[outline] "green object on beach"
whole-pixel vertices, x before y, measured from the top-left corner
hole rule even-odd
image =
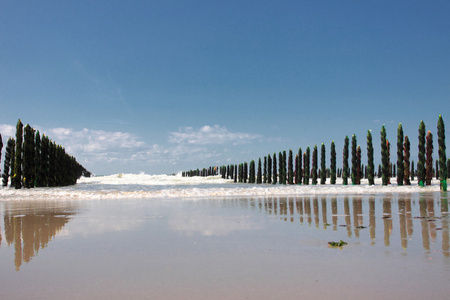
[[[333,242],[328,242],[328,245],[332,247],[341,247],[348,244],[349,243],[342,241],[344,240],[341,240],[338,242],[331,241]]]
[[[447,180],[442,180],[440,184],[441,184],[441,190],[443,191],[447,191]]]
[[[424,182],[423,181],[419,181],[419,186],[424,187]]]

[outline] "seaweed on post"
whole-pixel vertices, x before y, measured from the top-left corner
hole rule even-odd
[[[438,124],[437,123],[438,135],[438,144],[439,148],[438,152],[439,156],[439,171],[440,189],[444,191],[447,191],[447,181],[449,169],[449,162],[446,158],[446,154],[445,133],[445,128],[443,120],[441,115],[439,115]]]
[[[437,180],[439,180],[439,161],[437,158],[435,161],[435,172],[434,174]]]
[[[433,136],[431,132],[432,131],[428,131],[426,138],[426,176],[425,181],[426,185],[431,185],[431,183],[433,175],[433,160],[432,156],[433,150]]]
[[[298,184],[302,184],[303,174],[302,170],[303,168],[302,163],[302,159],[303,155],[302,150],[303,149],[299,148],[298,155],[298,162],[297,169],[296,173],[298,178]]]
[[[398,126],[397,135],[397,185],[402,186],[404,182],[404,147],[403,142],[404,136],[401,122]]]
[[[280,150],[278,157],[278,162],[279,168],[278,173],[279,177],[278,182],[279,180],[279,184],[283,184],[283,155],[281,151]]]
[[[322,142],[321,149],[321,170],[320,175],[321,183],[322,185],[326,183],[326,151],[325,146]]]
[[[450,158],[448,158],[447,161],[447,178],[449,178],[450,176]]]
[[[407,135],[405,135],[404,139],[404,143],[403,147],[404,151],[404,184],[407,185],[411,185],[410,178],[411,178],[410,163],[410,144],[409,139]]]
[[[277,176],[278,178],[277,170],[277,166],[276,153],[273,153],[273,178],[272,182],[273,184],[277,184]]]
[[[293,156],[292,149],[289,150],[288,163],[288,184],[290,184],[290,185],[294,183],[294,179],[293,162]]]
[[[359,185],[360,185],[361,178],[362,174],[361,167],[361,148],[358,144],[356,151],[357,160],[356,173],[356,184]]]
[[[386,138],[386,132],[385,127],[383,124],[381,131],[381,149],[382,165],[381,169],[382,177],[382,185],[388,185],[389,181],[389,161],[388,146],[388,142]]]
[[[34,130],[28,123],[24,129],[23,157],[23,184],[25,188],[29,188],[34,187],[35,167],[35,139]]]
[[[343,156],[343,172],[342,170],[343,185],[347,185],[348,183],[348,168],[349,149],[349,140],[348,136],[346,136],[344,141]]]
[[[243,182],[246,183],[247,183],[248,175],[248,163],[246,162],[244,162],[243,173]]]
[[[310,167],[310,147],[308,146],[305,153],[304,158],[304,183],[305,185],[309,185]]]
[[[16,126],[16,139],[15,162],[14,167],[13,184],[16,190],[17,189],[21,189],[22,185],[22,169],[23,161],[22,162],[23,155],[22,157],[23,152],[22,148],[23,144],[23,125],[20,119],[19,119]]]
[[[8,183],[10,175],[10,171],[11,163],[14,158],[14,156],[15,140],[11,137],[9,137],[6,146],[5,151],[4,168],[2,178],[2,183],[4,187],[8,186]]]
[[[262,179],[261,164],[261,158],[259,158],[258,165],[257,178],[257,182],[255,183],[260,184],[262,183]]]
[[[272,161],[271,154],[268,154],[267,162],[268,167],[267,172],[267,183],[270,184],[272,183]]]
[[[286,155],[286,151],[284,150],[282,154],[282,162],[283,160],[282,167],[283,172],[282,177],[282,184],[284,184],[285,186],[287,179],[287,166],[286,168],[287,164],[286,159],[287,159]]]
[[[357,181],[358,172],[357,169],[357,152],[356,154],[357,148],[357,141],[356,136],[354,133],[352,136],[352,144],[351,148],[352,160],[352,168],[351,175],[352,185],[354,185],[358,184]]]
[[[317,177],[318,163],[317,159],[318,161],[317,145],[315,145],[313,150],[312,159],[312,185],[317,185]]]
[[[418,183],[420,186],[424,186],[425,176],[425,125],[423,121],[424,120],[422,120],[419,126],[418,147],[418,156],[417,171]]]
[[[370,185],[374,185],[375,170],[374,167],[374,157],[373,144],[371,130],[368,130],[367,137],[367,155],[368,159],[367,172],[367,176],[369,184]]]
[[[263,183],[267,183],[267,156],[264,156],[263,174]]]
[[[330,183],[334,185],[336,182],[336,160],[336,154],[335,145],[334,141],[331,142],[330,153],[330,157],[331,155],[330,162]]]

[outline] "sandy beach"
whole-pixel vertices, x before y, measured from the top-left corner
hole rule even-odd
[[[295,196],[144,199],[14,201],[0,202],[1,226],[0,271],[2,299],[195,299],[289,299],[293,298],[316,299],[423,299],[431,295],[436,299],[446,299],[448,290],[447,279],[450,273],[449,222],[447,197],[439,192],[393,193],[365,195],[319,195]],[[329,247],[328,242],[342,240],[349,244],[339,248]]]

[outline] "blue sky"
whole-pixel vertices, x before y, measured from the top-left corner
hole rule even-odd
[[[395,144],[398,123],[402,123],[404,131],[410,137],[413,159],[417,161],[417,131],[421,119],[437,138],[436,126],[439,113],[450,123],[450,3],[446,1],[204,1],[82,1],[0,1],[0,129],[4,145],[19,117],[60,144],[84,166],[96,174],[130,173],[143,172],[150,174],[168,173],[220,164],[239,163],[284,150],[326,145],[328,162],[329,145],[333,139],[340,159],[345,136],[355,134],[363,150],[363,164],[366,156],[366,133],[371,128],[375,145],[375,159],[379,161],[381,125],[385,123],[389,140]]]

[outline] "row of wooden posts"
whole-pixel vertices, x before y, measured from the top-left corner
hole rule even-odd
[[[293,151],[289,150],[288,154],[284,151],[267,155],[263,159],[259,158],[256,166],[255,160],[238,164],[215,166],[182,172],[182,176],[188,177],[195,176],[216,176],[220,174],[223,178],[232,179],[236,182],[242,183],[271,184],[301,184],[308,185],[310,181],[313,185],[326,183],[326,178],[330,178],[330,184],[336,184],[336,177],[341,177],[343,185],[347,185],[350,177],[352,185],[360,185],[362,177],[368,179],[369,185],[374,185],[375,173],[372,134],[368,129],[367,136],[367,166],[361,165],[361,148],[357,143],[356,134],[351,137],[351,167],[349,163],[349,153],[350,141],[347,135],[345,138],[343,152],[343,166],[340,170],[336,166],[336,152],[334,140],[331,142],[330,153],[330,166],[326,167],[326,152],[325,145],[321,143],[320,154],[320,168],[318,157],[318,146],[314,146],[311,159],[311,150],[309,145],[304,153],[300,147],[294,159]],[[441,190],[447,190],[447,179],[450,175],[450,159],[446,159],[445,132],[445,126],[441,115],[439,115],[437,126],[438,143],[439,147],[438,156],[433,167],[433,134],[429,130],[425,136],[425,125],[422,120],[419,125],[418,146],[418,157],[417,168],[415,169],[414,161],[410,162],[410,142],[408,136],[403,133],[402,123],[398,124],[397,137],[397,160],[395,165],[390,162],[391,152],[391,143],[387,140],[385,126],[383,125],[380,132],[381,156],[381,162],[378,166],[377,176],[382,178],[382,185],[389,185],[391,177],[397,177],[397,185],[411,185],[411,181],[417,176],[418,184],[422,186],[430,184],[434,174],[440,181]]]
[[[16,138],[9,137],[5,151],[4,167],[2,177],[2,183],[5,188],[10,180],[10,186],[19,189],[23,187],[27,188],[40,187],[51,187],[73,185],[82,176],[90,176],[90,173],[81,165],[76,161],[75,157],[68,155],[63,147],[50,140],[45,134],[40,138],[40,133],[34,129],[28,124],[24,127],[19,118],[16,128]],[[0,161],[1,159],[1,152],[3,145],[1,134],[0,135]]]

